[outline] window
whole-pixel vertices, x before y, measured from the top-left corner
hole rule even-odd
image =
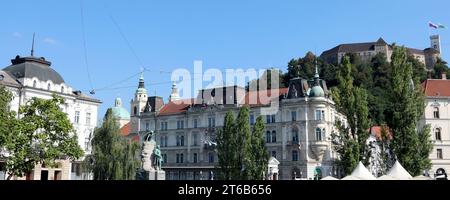
[[[276,154],[277,156],[276,151],[271,151],[271,156],[275,158],[276,158]]]
[[[177,138],[177,142],[176,145],[179,146],[184,146],[184,136],[183,135],[179,135],[175,138]]]
[[[86,113],[86,125],[90,125],[91,123],[91,113]]]
[[[183,163],[183,159],[184,155],[182,153],[180,154],[176,154],[176,163]]]
[[[197,128],[198,124],[198,120],[196,119],[194,119],[193,122],[193,128]]]
[[[318,121],[322,120],[322,115],[321,110],[316,110],[315,113],[315,120],[320,120]]]
[[[79,111],[75,111],[75,123],[78,124],[79,122],[80,116],[80,112]]]
[[[437,159],[443,159],[443,156],[442,149],[437,149]]]
[[[254,114],[251,114],[250,117],[250,124],[253,125],[254,125],[255,121]]]
[[[148,121],[146,121],[145,124],[146,131],[149,131],[150,130],[150,126]]]
[[[316,128],[316,140],[318,141],[322,141],[322,132],[320,128]]]
[[[137,107],[135,105],[134,109],[133,113],[135,114],[133,115],[137,115]]]
[[[276,131],[272,131],[271,141],[272,143],[276,143]]]
[[[321,119],[324,120],[325,120],[325,111],[323,109],[321,112]]]
[[[193,145],[194,146],[198,146],[198,134],[197,133],[193,133],[193,139],[192,137],[193,143],[192,141]]]
[[[37,86],[37,81],[35,79],[33,82],[33,87],[36,88]]]
[[[196,153],[194,153],[193,156],[193,163],[197,163],[198,158],[198,154]]]
[[[295,111],[291,111],[291,121],[296,121],[297,117],[297,112]]]
[[[298,161],[298,152],[299,151],[296,150],[292,151],[292,161]]]
[[[266,122],[267,124],[271,123],[271,119],[270,115],[266,115]]]
[[[160,143],[162,147],[166,147],[164,146],[165,140],[165,136],[160,136]]]
[[[440,118],[439,113],[439,108],[438,107],[434,107],[433,115],[435,119],[436,117],[437,119]]]
[[[214,163],[214,153],[213,152],[209,152],[208,155],[208,159],[209,163]]]
[[[436,140],[440,140],[438,141],[442,140],[441,137],[441,129],[440,128],[436,128],[435,132],[435,136]]]
[[[177,123],[177,129],[183,129],[184,127],[184,120],[178,120]]]
[[[271,118],[271,122],[274,123],[277,121],[275,119],[276,115],[272,115]]]
[[[50,90],[51,88],[51,86],[49,82],[47,85],[47,90]]]
[[[298,143],[299,141],[298,131],[295,129],[293,129],[292,132],[292,140],[294,143]]]
[[[268,131],[266,133],[266,143],[270,143],[271,141],[271,133],[272,132]]]
[[[160,126],[161,130],[167,130],[168,128],[168,123],[166,122],[161,122],[161,128]]]
[[[64,86],[61,86],[61,93],[64,93],[65,91],[65,90]]]
[[[163,162],[163,163],[167,163],[167,154],[162,154]]]
[[[210,117],[209,119],[208,117],[208,127],[215,127],[215,118],[214,117]]]

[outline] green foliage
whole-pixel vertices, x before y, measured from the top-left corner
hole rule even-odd
[[[263,119],[260,115],[256,120],[256,122],[253,128],[253,130],[251,138],[251,158],[252,162],[251,163],[252,165],[250,169],[249,169],[251,176],[250,176],[252,180],[264,180],[265,178],[265,173],[267,173],[268,163],[269,157],[267,149],[265,145],[264,137],[264,133],[265,127]]]
[[[388,109],[387,124],[393,132],[392,150],[397,159],[405,168],[409,172],[413,175],[418,175],[428,168],[430,161],[428,157],[431,149],[428,148],[431,144],[430,138],[426,138],[429,133],[429,128],[425,127],[418,127],[418,122],[423,114],[425,101],[420,84],[417,79],[413,79],[413,71],[411,62],[408,61],[405,47],[400,47],[394,46],[391,61],[392,74],[391,79],[392,87],[389,92],[389,97],[391,104]]]
[[[366,145],[366,141],[369,136],[368,130],[370,126],[370,122],[368,117],[369,111],[368,107],[366,90],[362,88],[353,86],[352,65],[350,62],[350,58],[346,56],[344,59],[337,76],[338,82],[339,85],[334,89],[332,94],[337,106],[337,108],[347,119],[347,126],[338,121],[335,126],[338,128],[339,133],[332,133],[332,140],[334,149],[340,154],[340,160],[336,163],[344,169],[345,173],[348,173],[355,168],[359,160],[368,165],[369,160],[370,150]]]
[[[64,98],[54,95],[52,99],[46,100],[34,97],[25,105],[19,108],[20,119],[9,119],[8,126],[11,132],[5,136],[6,139],[4,145],[5,149],[8,153],[6,160],[6,168],[9,175],[8,180],[13,176],[23,176],[31,172],[36,164],[43,163],[48,166],[53,167],[57,165],[56,160],[61,159],[69,159],[74,160],[83,156],[83,152],[78,144],[76,134],[69,119],[65,113],[61,111],[60,106],[64,104]]]
[[[238,149],[236,149],[236,133],[234,123],[234,117],[232,111],[227,111],[224,121],[224,125],[222,129],[218,130],[216,138],[217,138],[217,148],[219,163],[220,170],[219,177],[222,180],[231,180],[239,174],[239,169],[236,162]]]
[[[16,113],[9,110],[9,103],[12,99],[12,93],[3,86],[0,85],[0,148],[4,147],[8,139],[12,133],[14,133],[15,129],[14,129],[16,121],[15,119]]]
[[[217,138],[218,143],[217,148],[219,161],[218,170],[220,171],[219,176],[221,180],[261,180],[265,178],[264,174],[267,170],[268,160],[269,156],[265,146],[263,133],[265,128],[262,117],[258,117],[254,126],[253,133],[250,132],[249,115],[249,108],[245,106],[240,109],[238,116],[235,120],[231,111],[226,114],[223,127],[218,131]]]
[[[448,67],[447,62],[444,61],[440,58],[438,58],[436,63],[433,69],[432,76],[433,79],[441,79],[443,74],[449,75],[450,70]]]
[[[284,75],[281,70],[273,69],[269,69],[264,72],[262,76],[255,80],[249,81],[247,86],[246,87],[247,90],[258,90],[256,91],[263,90],[272,89],[272,78],[273,78],[277,79],[278,83],[273,85],[278,88],[282,88],[287,87],[287,85],[284,81]]]
[[[107,109],[102,126],[96,129],[92,141],[93,150],[90,158],[84,161],[87,162],[88,170],[93,172],[94,176],[94,180],[131,180],[135,178],[136,172],[140,162],[137,154],[140,146],[137,143],[123,137],[119,134],[119,126],[112,113],[112,109]]]

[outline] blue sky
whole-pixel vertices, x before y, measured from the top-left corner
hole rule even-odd
[[[349,0],[345,1],[267,1],[263,0],[247,1],[238,0],[216,1],[201,0],[179,1],[166,0],[156,1],[145,0],[92,1],[82,0],[88,63],[93,86],[90,86],[84,55],[82,23],[80,0],[59,1],[55,0],[17,0],[1,2],[0,18],[0,67],[6,67],[17,54],[24,56],[30,54],[32,34],[36,31],[35,55],[44,57],[52,62],[52,67],[60,73],[69,85],[86,93],[92,88],[102,88],[118,82],[107,90],[98,90],[94,96],[104,102],[99,111],[99,118],[103,116],[107,108],[112,106],[115,97],[121,97],[127,109],[137,85],[138,75],[126,81],[120,81],[138,73],[143,66],[151,71],[145,72],[146,86],[150,95],[156,94],[166,99],[170,93],[170,71],[177,68],[192,70],[194,60],[203,60],[203,70],[209,68],[254,68],[258,69],[276,67],[285,71],[287,63],[290,59],[302,56],[308,51],[320,53],[341,43],[376,41],[381,36],[389,43],[395,42],[414,48],[422,49],[428,47],[430,31],[427,25],[428,21],[450,25],[449,2],[445,0],[413,1],[394,1],[390,0],[368,1]],[[448,61],[450,57],[450,29],[445,29],[440,31],[444,59]]]

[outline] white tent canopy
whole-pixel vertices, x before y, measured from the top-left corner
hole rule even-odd
[[[349,175],[345,177],[340,180],[362,180],[358,178],[351,175]]]
[[[402,166],[397,160],[390,170],[387,175],[394,178],[401,180],[405,180],[412,179],[412,177]]]
[[[321,179],[322,180],[340,180],[331,176],[327,176]]]
[[[398,179],[387,175],[383,175],[383,176],[377,178],[377,180],[398,180]]]
[[[363,162],[359,162],[357,167],[355,168],[351,174],[351,176],[356,177],[362,180],[376,180],[376,179],[367,169],[362,163]]]

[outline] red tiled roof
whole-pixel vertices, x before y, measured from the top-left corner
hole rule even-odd
[[[173,101],[168,103],[168,104],[163,105],[159,112],[159,115],[168,115],[182,113],[186,111],[189,106],[193,104],[195,99],[193,98],[189,99],[186,99]]]
[[[121,128],[120,129],[120,134],[123,136],[128,136],[130,133],[130,127],[131,123],[130,122],[126,124]]]
[[[375,136],[377,140],[382,140],[382,136],[381,134],[382,130],[382,126],[375,126],[371,127],[369,131],[370,131],[370,134]],[[387,128],[387,132],[389,139],[392,139],[392,134],[388,127],[385,128]]]
[[[140,137],[137,135],[133,136],[131,139],[132,141],[139,142],[140,141]]]
[[[254,107],[252,106],[257,106],[268,105],[275,98],[279,98],[279,96],[286,94],[288,90],[288,88],[281,88],[278,90],[278,94],[272,95],[272,94],[274,90],[255,91],[247,92],[245,95],[244,102],[239,102]],[[178,114],[186,112],[187,108],[192,105],[195,104],[195,100],[196,99],[192,98],[190,99],[186,99],[173,101],[166,104],[160,109],[159,114],[160,115],[167,115]]]
[[[438,96],[445,97],[449,97],[450,95],[450,80],[442,79],[427,79],[429,80],[425,80],[422,84],[423,89],[424,88],[425,95],[427,96],[440,97]]]

